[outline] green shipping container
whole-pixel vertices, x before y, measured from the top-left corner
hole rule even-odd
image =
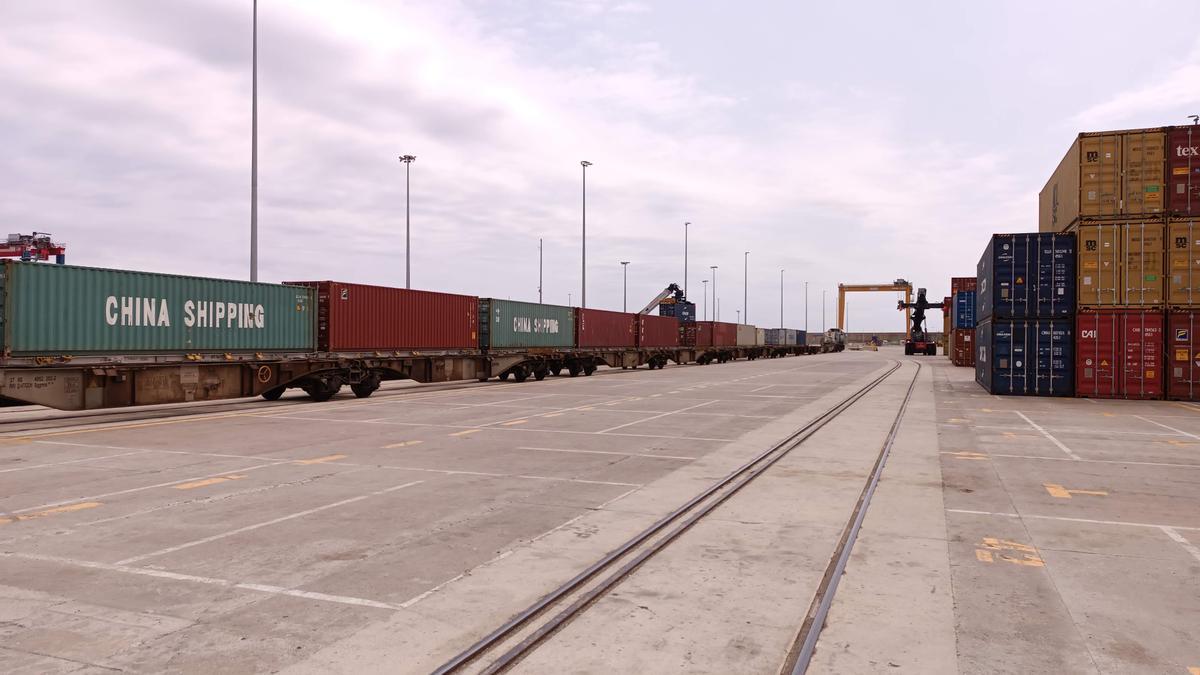
[[[480,346],[484,349],[543,348],[573,348],[575,331],[574,321],[575,313],[573,308],[569,307],[486,298],[479,298],[480,322]]]
[[[132,271],[4,261],[0,281],[0,330],[4,355],[158,354],[212,352],[286,352],[315,350],[315,290],[311,288]]]

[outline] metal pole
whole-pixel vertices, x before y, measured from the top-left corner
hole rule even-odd
[[[630,261],[620,261],[623,269],[623,312],[627,312],[627,267]]]
[[[805,292],[805,323],[804,321],[806,335],[809,327],[808,320],[809,311],[808,300],[808,283],[806,280],[804,284]]]
[[[258,280],[257,182],[257,0],[253,1],[252,35],[252,147],[251,208],[250,240],[250,281],[254,282]]]
[[[744,294],[743,309],[741,314],[746,324],[748,324],[748,259],[749,251],[744,251]]]
[[[703,296],[703,320],[706,321],[708,320],[707,307],[707,303],[708,295],[707,290],[708,280],[702,280]]]
[[[784,321],[784,270],[781,268],[780,275],[781,284],[780,287],[780,321],[779,326],[782,330],[785,326]]]
[[[399,156],[399,160],[405,165],[406,175],[406,235],[405,239],[406,249],[406,289],[411,288],[410,261],[410,201],[409,196],[410,190],[409,173],[410,165],[417,157],[407,154]]]
[[[586,168],[593,163],[585,160],[580,162],[582,169],[582,259],[581,282],[581,308],[586,308]]]
[[[826,291],[822,289],[822,332],[826,331],[826,318],[825,314],[826,300]]]
[[[714,320],[719,320],[719,307],[717,299],[716,271],[719,266],[709,266],[712,271],[712,279],[714,306]]]
[[[543,303],[543,239],[539,237],[539,275],[538,290],[539,304]]]
[[[737,321],[740,325],[741,321],[741,310],[735,310],[735,311],[737,315]]]
[[[685,299],[687,298],[688,278],[688,227],[690,226],[690,222],[685,222],[685,249],[684,278],[683,290]]]

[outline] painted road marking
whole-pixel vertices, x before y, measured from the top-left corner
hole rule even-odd
[[[1020,514],[1014,513],[959,509],[945,509],[946,512],[973,515],[978,515],[1019,519],[1031,518],[1036,519],[1083,523],[1122,526],[1145,527],[1158,529],[1169,528],[1173,530],[1179,530],[1200,531],[1200,527],[1193,526],[1167,525],[1127,521],[1117,521],[1043,515]]]
[[[210,536],[118,561],[115,565],[122,566],[182,550],[262,528],[336,508],[417,485],[425,482],[419,480],[410,482],[306,510]]]
[[[1125,460],[1109,460],[1091,459],[1073,460],[1069,458],[1010,454],[998,453],[989,453],[989,457],[1052,461],[1078,461],[1090,463],[1099,463],[1129,465],[1160,466],[1187,468],[1200,468],[1200,464],[1176,463],[1148,462]],[[942,451],[942,454],[955,454],[954,452]]]
[[[326,456],[303,460],[296,460],[295,463],[304,465],[319,464],[343,459],[348,456],[344,454],[334,454]]]
[[[603,434],[625,428],[633,425],[642,423],[705,406],[718,402],[713,400],[709,400],[679,410],[667,412],[608,428],[597,432]]]
[[[1193,439],[1200,440],[1200,435],[1193,434],[1155,421],[1139,415],[1134,415],[1136,418],[1163,428],[1167,429],[1176,433]]]
[[[518,425],[525,424],[529,421],[526,419],[520,419],[518,420],[513,420],[501,423],[501,426],[513,426]]]
[[[385,449],[392,449],[399,448],[408,447],[424,443],[420,440],[410,440],[384,446]]]
[[[1200,667],[1188,667],[1189,675],[1200,675]]]
[[[607,451],[585,450],[538,447],[519,447],[520,450],[582,454],[615,455],[617,456],[636,457],[656,458],[688,461],[695,460],[697,457],[689,456],[683,456],[667,455],[648,453],[638,453]]]
[[[1184,548],[1189,553],[1200,562],[1200,549],[1178,532],[1172,527],[1163,526],[1160,529],[1169,537]]]
[[[974,452],[967,452],[953,452],[945,453],[960,459],[973,460],[981,460],[986,461],[988,458],[987,454]]]
[[[222,579],[177,573],[144,567],[128,567],[121,565],[69,559],[46,555],[9,552],[0,552],[0,557],[8,557],[99,570],[153,577],[170,580],[220,586],[322,601],[392,610],[399,610],[400,606],[368,599],[319,593],[261,584],[245,583]]]
[[[230,475],[226,476],[222,476],[196,481],[178,484],[173,486],[176,490],[187,490],[199,488],[230,481],[244,479],[246,475]]]
[[[1059,484],[1047,483],[1043,483],[1044,487],[1052,497],[1063,499],[1071,499],[1073,495],[1107,496],[1109,494],[1105,491],[1074,489],[1068,489]]]
[[[960,418],[949,418],[946,423],[968,423],[969,421],[968,419]]]
[[[149,450],[136,450],[117,454],[98,456],[60,462],[39,464],[2,469],[0,469],[0,473],[4,473],[35,469],[40,468],[53,467],[116,458],[149,452]]]
[[[547,413],[540,416],[544,417],[556,417],[561,416],[565,413],[559,412],[555,412],[551,413]]]
[[[1062,451],[1075,460],[1080,460],[1081,458],[1048,432],[1029,418],[1023,413],[1019,411],[1014,412],[1028,423],[1032,427],[1056,445]]]
[[[6,524],[19,521],[30,520],[55,515],[61,513],[67,513],[99,507],[103,504],[99,502],[83,502],[48,509],[44,510],[7,517],[0,517],[0,524]]]
[[[459,437],[466,436],[471,434],[478,433],[482,430],[479,429],[469,429],[449,434],[449,436],[455,437]]]
[[[976,548],[976,558],[982,562],[993,563],[996,556],[1003,561],[1018,565],[1037,567],[1044,567],[1044,562],[1037,554],[1037,549],[1032,546],[1008,540],[988,537],[984,537],[979,545],[984,548]]]

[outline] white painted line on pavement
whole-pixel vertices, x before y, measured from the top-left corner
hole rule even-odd
[[[517,449],[524,450],[550,452],[584,454],[614,455],[618,456],[654,458],[689,461],[697,459],[692,456],[661,455],[661,454],[587,450],[534,447],[521,446]]]
[[[1136,418],[1155,425],[1169,430],[1181,435],[1195,439],[1200,440],[1200,435],[1193,434],[1155,421],[1139,415],[1134,415]]]
[[[1032,427],[1045,437],[1050,440],[1062,451],[1075,460],[1082,459],[1056,438],[1040,426],[1035,423],[1023,413],[1019,411],[1013,411],[1019,416],[1027,422]]]
[[[142,454],[150,451],[144,450],[135,450],[118,454],[90,457],[68,461],[39,464],[0,469],[0,473],[7,473],[34,469],[52,467],[57,467],[87,462],[123,457],[138,454]]]
[[[993,453],[986,453],[985,457],[993,457],[1053,461],[1078,461],[1088,463],[1098,463],[1145,466],[1158,466],[1184,468],[1195,468],[1200,469],[1200,463],[1193,464],[1183,463],[1149,462],[1142,461],[1122,460],[1084,459],[1075,460],[1069,458],[1011,454]],[[943,450],[940,454],[954,455],[959,453]]]
[[[1164,533],[1182,547],[1198,561],[1200,561],[1200,549],[1176,531],[1174,527],[1163,526],[1161,528]]]
[[[1023,514],[960,509],[944,509],[948,512],[972,515],[980,515],[1020,519],[1030,518],[1035,519],[1110,525],[1156,528],[1170,528],[1178,530],[1193,530],[1200,531],[1200,527],[1173,525],[1165,525],[1148,523],[1090,519],[1056,516]]]
[[[646,422],[709,405],[718,402],[715,400],[709,400],[678,410],[666,412],[646,418],[608,428],[595,433],[603,434],[607,433],[638,424]]]
[[[128,567],[123,565],[77,560],[47,555],[10,552],[0,552],[0,557],[14,558],[72,566],[98,570],[146,576],[171,580],[242,589],[277,595],[283,595],[327,602],[392,610],[402,609],[399,605],[362,598],[305,591],[270,585],[239,582],[223,579],[171,572],[163,570],[140,567]]]
[[[399,485],[350,498],[322,506],[298,512],[266,521],[238,528],[214,535],[118,561],[117,565],[122,566],[204,544],[276,524],[354,503],[420,484],[425,481],[413,481]]]

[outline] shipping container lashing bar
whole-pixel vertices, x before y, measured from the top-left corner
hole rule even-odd
[[[838,293],[837,327],[845,332],[845,312],[846,292],[894,292],[903,291],[905,295],[905,303],[911,303],[913,288],[911,283],[903,279],[897,279],[893,282],[886,284],[838,284]],[[911,340],[911,312],[905,311],[906,338]]]

